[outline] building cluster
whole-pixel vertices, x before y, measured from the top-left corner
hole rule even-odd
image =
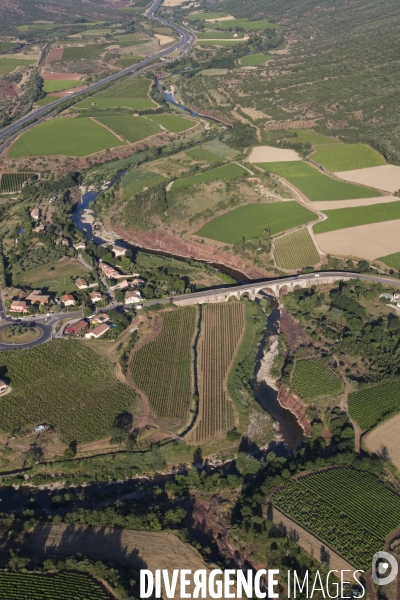
[[[107,313],[100,313],[90,320],[82,319],[66,328],[65,333],[69,335],[82,337],[83,335],[88,339],[98,339],[106,333],[110,328],[110,320]],[[94,328],[90,328],[90,325],[94,325]]]
[[[391,303],[396,304],[400,309],[400,293],[396,293],[392,294],[385,293],[380,295],[380,298],[386,298]]]

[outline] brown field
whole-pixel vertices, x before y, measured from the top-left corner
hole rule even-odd
[[[59,61],[62,59],[63,52],[64,48],[54,48],[49,51],[49,53],[47,57],[46,64]]]
[[[399,443],[400,435],[400,413],[375,428],[365,437],[365,445],[368,451],[380,454],[384,448],[387,452],[391,461],[400,473],[400,447]]]
[[[159,40],[159,42],[160,46],[168,44],[175,41],[175,38],[168,36],[160,34],[156,34],[153,36]]]
[[[400,220],[393,220],[391,221],[381,222],[353,227],[322,233],[315,236],[319,247],[324,253],[340,256],[365,258],[371,260],[394,253],[400,252],[400,235],[399,237]]]
[[[354,571],[355,567],[346,561],[325,544],[324,544],[309,532],[303,528],[294,521],[285,515],[275,507],[271,507],[272,513],[272,520],[276,527],[291,539],[295,541],[301,547],[310,555],[317,560],[321,562],[321,554],[324,552],[329,554],[329,568],[336,571],[347,570]]]
[[[138,531],[103,527],[77,526],[63,524],[37,525],[32,534],[25,534],[23,544],[24,550],[39,556],[43,555],[50,556],[55,555],[69,557],[79,552],[89,559],[131,564],[139,568],[147,568],[154,572],[157,568],[168,569],[171,578],[173,569],[191,569],[192,571],[206,568],[202,558],[189,546],[180,541],[174,534],[167,532]],[[174,598],[180,598],[179,578]]]
[[[72,73],[52,72],[45,72],[47,73],[43,73],[42,78],[45,80],[71,80],[75,81],[79,80],[82,76],[82,74],[76,73]]]
[[[390,165],[384,165],[380,166],[334,173],[340,178],[350,182],[360,184],[382,190],[392,193],[400,189],[400,166]]]
[[[328,201],[314,202],[308,202],[313,209],[322,211],[327,210],[341,208],[348,208],[352,207],[365,206],[377,204],[398,201],[400,198],[393,196],[382,196],[375,198],[364,198],[349,200]]]
[[[246,162],[252,163],[275,162],[285,162],[301,160],[297,152],[293,150],[289,149],[285,149],[277,148],[269,146],[259,146],[253,148]]]
[[[292,129],[303,129],[301,128],[309,129],[317,126],[317,123],[311,120],[300,120],[298,121],[285,121],[270,123],[265,126],[265,130],[271,130]],[[282,54],[286,54],[286,50],[281,52]],[[277,54],[280,51],[274,51],[273,53]]]
[[[228,395],[227,388],[227,378],[245,329],[244,307],[242,303],[233,302],[227,304],[205,305],[202,310],[201,336],[198,347],[198,367],[199,411],[194,428],[189,432],[188,439],[193,442],[197,443],[214,438],[228,431],[235,424],[235,417],[234,406]]]

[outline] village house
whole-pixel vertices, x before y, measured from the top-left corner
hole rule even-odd
[[[141,296],[140,291],[136,290],[138,291],[129,291],[125,293],[125,304],[134,304],[138,303],[142,300]]]
[[[126,277],[126,276],[122,274],[113,267],[112,266],[105,263],[101,260],[99,260],[99,267],[106,277],[116,279]]]
[[[74,306],[75,304],[75,300],[73,295],[71,294],[66,294],[61,297],[61,301],[63,302],[64,306]]]
[[[9,386],[2,380],[0,380],[0,394],[4,393],[8,388]]]
[[[71,335],[80,335],[84,333],[86,333],[89,328],[89,325],[85,320],[81,320],[76,323],[66,328],[65,333]]]
[[[80,241],[74,244],[74,248],[77,250],[84,249],[86,248],[86,243],[84,241]]]
[[[12,301],[11,306],[10,304],[9,312],[26,313],[28,312],[27,308],[27,304],[26,301],[22,301],[16,300],[18,301]]]
[[[109,316],[105,313],[100,313],[94,317],[91,322],[93,323],[91,324],[100,324],[107,323],[109,320]]]
[[[40,210],[39,208],[35,208],[31,211],[30,215],[32,219],[37,220],[40,218]]]
[[[26,300],[31,302],[32,304],[37,303],[41,304],[42,305],[48,304],[50,297],[51,296],[42,294],[41,290],[33,290],[26,298]]]
[[[89,288],[88,283],[84,278],[79,277],[75,280],[75,284],[78,288],[79,289],[85,289]]]
[[[95,291],[90,293],[91,302],[96,303],[100,301],[103,300],[102,294],[98,291]]]
[[[127,250],[127,248],[123,246],[116,244],[112,246],[112,252],[114,253],[115,257],[119,257],[124,256]]]
[[[99,338],[107,331],[111,328],[110,327],[107,323],[102,323],[104,324],[99,325],[92,330],[85,334],[85,337],[89,339],[92,338],[98,339]]]

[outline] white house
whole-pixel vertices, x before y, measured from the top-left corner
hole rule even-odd
[[[85,334],[85,337],[89,339],[93,338],[97,339],[101,337],[110,327],[108,324],[104,323],[100,325],[99,325],[92,330]]]
[[[129,291],[125,293],[125,304],[135,304],[141,302],[142,298],[139,290],[136,291]]]

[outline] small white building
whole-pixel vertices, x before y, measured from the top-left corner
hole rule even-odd
[[[142,301],[142,297],[141,296],[140,291],[136,290],[137,291],[129,291],[125,293],[125,299],[124,303],[127,304],[136,304]]]
[[[100,301],[104,299],[103,298],[102,294],[98,291],[95,291],[90,293],[91,302],[96,303]]]
[[[75,300],[72,294],[66,294],[61,297],[62,303],[63,301],[64,306],[74,306],[75,304]]]
[[[104,323],[100,325],[99,325],[92,330],[85,334],[85,338],[89,339],[93,338],[97,339],[101,337],[104,333],[110,329],[109,325],[105,323]]]
[[[82,277],[78,277],[75,281],[75,285],[76,285],[78,289],[86,289],[90,286],[88,286],[88,282],[83,278]]]
[[[74,244],[74,248],[77,250],[84,249],[86,248],[86,243],[84,241],[80,241]]]

